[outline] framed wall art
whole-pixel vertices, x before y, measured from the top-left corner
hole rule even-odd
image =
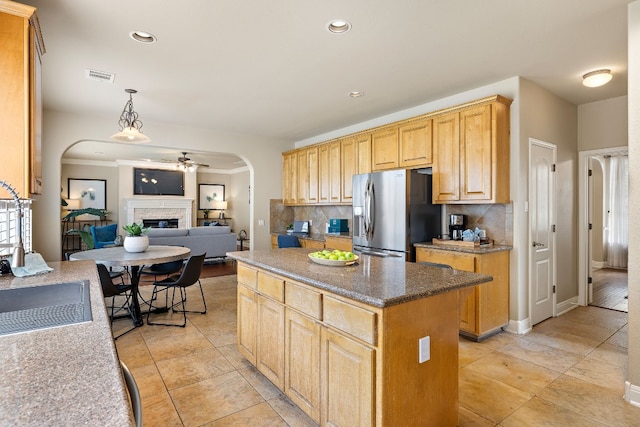
[[[216,209],[216,205],[214,202],[225,201],[225,186],[220,184],[199,184],[198,201],[198,210],[209,209]]]
[[[84,179],[68,178],[68,199],[80,199],[80,208],[82,209],[87,208],[106,209],[106,180],[96,179]]]

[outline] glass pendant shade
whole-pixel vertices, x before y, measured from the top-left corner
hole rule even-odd
[[[137,91],[133,89],[127,89],[125,90],[129,95],[129,99],[125,105],[118,122],[121,130],[115,134],[111,136],[111,139],[118,142],[130,143],[147,142],[151,142],[150,138],[141,133],[142,123],[138,118],[138,113],[135,112],[133,108],[132,94],[137,93]]]
[[[111,136],[111,139],[120,142],[130,143],[135,142],[151,142],[150,138],[143,134],[137,129],[134,127],[127,127],[122,130]]]

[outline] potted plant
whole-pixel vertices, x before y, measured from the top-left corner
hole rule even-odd
[[[124,240],[123,244],[124,248],[127,252],[143,252],[147,249],[149,245],[149,241],[147,233],[150,227],[145,228],[135,223],[128,225],[124,225],[123,228],[126,231],[127,235]]]
[[[203,217],[206,219],[208,219],[208,217],[210,210],[208,209],[204,209],[202,210],[203,212]]]

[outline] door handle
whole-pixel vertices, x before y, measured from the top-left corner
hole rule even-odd
[[[544,244],[543,243],[535,242],[535,240],[532,244],[533,247],[537,247],[544,246]]]

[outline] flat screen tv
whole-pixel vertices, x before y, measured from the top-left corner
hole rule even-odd
[[[150,169],[134,168],[134,195],[157,195],[184,196],[184,173],[180,171],[157,169]]]

